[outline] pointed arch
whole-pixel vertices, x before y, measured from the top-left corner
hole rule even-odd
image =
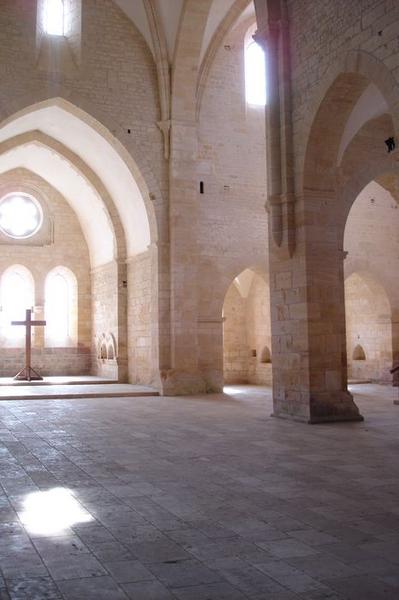
[[[303,162],[303,180],[302,185],[305,189],[319,186],[323,189],[334,189],[335,170],[340,144],[346,124],[355,105],[367,87],[371,83],[375,86],[384,99],[392,119],[394,131],[399,133],[399,88],[392,74],[383,62],[367,52],[358,50],[352,50],[341,55],[330,68],[318,86],[303,122],[302,135],[305,140]]]
[[[10,321],[17,320],[25,320],[25,310],[34,308],[35,300],[35,284],[33,276],[30,270],[22,264],[14,264],[9,267],[3,272],[0,282],[1,308],[1,336],[4,341],[4,346],[13,347],[20,347],[24,346],[25,330],[22,326],[12,326]]]
[[[160,202],[162,197],[159,188],[142,151],[134,147],[134,141],[129,137],[129,150],[114,133],[119,133],[122,138],[121,127],[91,105],[86,108],[83,98],[75,98],[66,90],[62,90],[64,95],[46,98],[44,93],[38,94],[37,103],[26,102],[26,96],[19,97],[5,114],[4,107],[0,129],[0,143],[19,134],[39,129],[43,133],[60,143],[80,158],[99,178],[112,199],[125,231],[128,254],[134,255],[146,250],[150,244],[158,241],[158,230],[153,200]]]
[[[78,285],[76,276],[69,268],[61,265],[55,267],[47,274],[45,282],[45,317],[47,324],[45,330],[45,344],[50,347],[63,346],[76,346],[78,339]]]

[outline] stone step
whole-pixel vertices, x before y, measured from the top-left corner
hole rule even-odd
[[[0,387],[0,401],[14,400],[64,399],[130,397],[149,397],[160,396],[156,389],[146,386],[126,384],[111,384],[107,383],[106,385],[99,384],[77,385],[72,386],[68,385],[48,385],[40,386],[36,385],[14,386],[6,386],[4,385]]]
[[[88,375],[83,375],[81,376],[47,376],[43,377],[43,380],[31,381],[16,380],[11,377],[0,377],[0,386],[36,386],[59,385],[96,385],[116,384],[119,382],[115,379],[111,379]]]

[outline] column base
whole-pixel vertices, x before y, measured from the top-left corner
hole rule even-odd
[[[204,378],[197,371],[191,371],[168,369],[170,370],[162,370],[160,373],[159,386],[160,394],[166,396],[189,395],[203,393],[207,393],[207,384]]]
[[[291,401],[288,408],[294,408],[297,410],[288,411],[284,410],[284,402],[280,401],[278,409],[273,412],[271,416],[312,424],[339,422],[349,422],[351,421],[360,422],[364,420],[350,393],[346,391],[313,395],[310,397],[308,405],[305,407],[303,403],[299,411],[296,403]]]

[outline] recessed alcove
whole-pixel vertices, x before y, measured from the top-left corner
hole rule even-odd
[[[270,344],[271,340],[269,294],[269,288],[264,275],[254,269],[246,269],[236,277],[226,293],[223,309],[224,361],[224,378],[225,384],[247,383],[265,385],[270,385],[272,376],[271,365]]]
[[[272,362],[271,359],[271,354],[270,350],[268,346],[265,346],[262,351],[260,359],[260,363],[265,364],[269,364]]]
[[[356,345],[353,351],[352,358],[352,360],[357,361],[364,361],[366,360],[366,356],[365,352],[363,348],[359,343],[358,345]]]

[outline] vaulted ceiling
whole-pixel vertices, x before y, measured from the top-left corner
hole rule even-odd
[[[180,19],[184,4],[184,0],[150,0],[150,2],[155,9],[159,23],[162,28],[166,41],[170,63],[172,64],[179,27]],[[113,0],[132,21],[142,34],[153,54],[155,54],[153,44],[150,27],[147,16],[146,3],[148,4],[148,0]],[[236,0],[213,0],[204,34],[201,55],[202,60],[215,32],[232,7],[236,2]],[[248,0],[248,5],[241,18],[249,18],[255,14],[253,2]]]

